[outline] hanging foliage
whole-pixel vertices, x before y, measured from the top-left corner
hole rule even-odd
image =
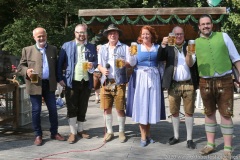
[[[152,23],[156,21],[158,21],[162,23],[167,24],[171,22],[174,18],[179,24],[183,24],[189,22],[190,20],[194,22],[194,23],[198,23],[198,21],[193,15],[189,15],[184,18],[186,19],[182,19],[180,18],[176,15],[171,15],[167,18],[165,19],[160,16],[161,15],[155,15],[151,17],[153,18],[147,18],[143,15],[139,15],[134,19],[130,19],[128,16],[124,15],[123,15],[120,20],[116,20],[113,16],[109,16],[105,18],[97,17],[99,16],[94,16],[89,20],[85,20],[85,18],[80,16],[79,19],[80,23],[82,22],[87,24],[91,24],[92,23],[96,20],[99,22],[104,23],[108,22],[109,20],[114,24],[122,24],[125,22],[132,25],[138,24],[140,20],[141,20],[147,23]],[[219,23],[223,20],[224,16],[225,15],[221,15],[218,19],[213,20],[214,25],[215,24]]]

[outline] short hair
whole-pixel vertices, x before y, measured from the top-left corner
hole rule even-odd
[[[75,30],[76,32],[76,28],[80,27],[84,27],[87,31],[88,26],[87,28],[87,25],[85,23],[79,24],[75,27]]]
[[[200,24],[200,19],[205,18],[209,18],[212,24],[212,19],[211,15],[207,14],[202,14],[204,15],[201,15],[198,21],[198,24]]]
[[[174,29],[181,28],[183,31],[184,34],[184,29],[183,28],[179,26],[175,26],[172,30],[172,33],[176,30]]]
[[[46,30],[45,29],[41,27],[38,27],[34,29],[33,32],[33,37],[34,35],[35,34],[37,29],[43,29],[43,31],[47,34]]]
[[[146,25],[141,28],[139,36],[137,40],[138,43],[142,44],[142,42],[143,42],[141,37],[142,31],[143,29],[147,29],[151,34],[152,35],[151,42],[153,43],[157,43],[158,37],[158,36],[155,29],[152,27],[148,25]]]

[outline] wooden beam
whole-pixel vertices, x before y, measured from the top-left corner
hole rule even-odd
[[[83,17],[100,16],[109,16],[128,15],[175,15],[173,14],[180,15],[190,15],[188,14],[195,15],[207,14],[216,15],[227,14],[226,9],[226,7],[199,7],[201,8],[195,7],[180,7],[178,8],[131,8],[111,9],[83,9],[79,10],[78,15],[79,16]]]

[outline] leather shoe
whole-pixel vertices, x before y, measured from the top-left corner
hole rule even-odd
[[[195,149],[196,148],[196,144],[191,140],[188,140],[187,143],[187,148],[191,149]]]
[[[37,136],[35,139],[34,144],[37,146],[41,146],[42,144],[42,136]]]
[[[83,138],[87,139],[91,138],[89,137],[91,136],[84,131],[80,132],[78,132],[78,135]]]
[[[74,134],[70,133],[68,140],[67,140],[69,144],[72,144],[76,142],[76,136]]]
[[[65,141],[65,138],[58,133],[56,135],[52,136],[51,135],[51,139],[57,140],[60,141]]]
[[[173,145],[178,143],[179,141],[179,139],[174,138],[176,137],[171,137],[168,142],[170,145]]]

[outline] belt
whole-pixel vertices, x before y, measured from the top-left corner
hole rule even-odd
[[[115,79],[107,79],[107,81],[111,83],[115,83],[116,82]]]
[[[205,78],[200,77],[200,79],[208,81],[206,80],[221,80],[226,78],[226,79],[233,76],[231,75],[233,74],[229,74],[225,75],[221,77],[217,77]]]
[[[82,83],[88,82],[90,81],[86,81],[83,79],[80,81],[73,80],[74,82],[84,84]]]
[[[175,83],[179,83],[183,84],[187,83],[191,83],[191,80],[182,81],[178,81],[172,80],[174,84]]]
[[[116,82],[115,79],[106,79],[104,83],[103,82],[103,86],[109,85],[110,84],[114,84]]]

